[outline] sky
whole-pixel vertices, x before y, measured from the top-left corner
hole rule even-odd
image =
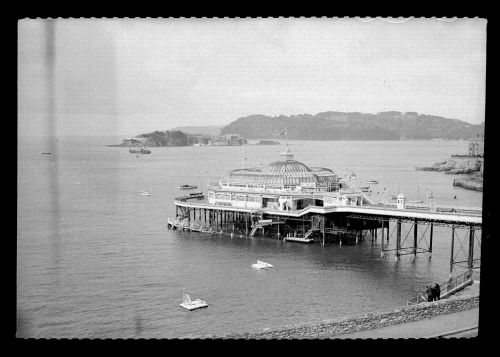
[[[335,19],[322,18],[227,19],[61,19],[52,21],[54,58],[47,60],[47,47],[50,42],[47,32],[49,20],[27,19],[18,21],[18,135],[103,135],[132,136],[155,130],[165,130],[179,126],[226,125],[241,117],[254,114],[274,116],[336,111],[376,113],[383,111],[410,111],[456,119],[478,124],[484,121],[486,61],[486,20],[482,19]]]

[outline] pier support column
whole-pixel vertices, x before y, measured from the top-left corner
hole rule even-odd
[[[469,242],[468,261],[468,266],[469,270],[472,270],[473,268],[473,257],[474,243],[474,239],[475,233],[473,228],[471,225],[469,235]]]
[[[396,260],[397,262],[400,258],[401,239],[401,220],[398,220],[397,223],[397,227],[396,246]]]
[[[432,256],[432,252],[433,236],[433,224],[431,221],[430,226],[430,235],[429,246],[428,257],[430,260]]]
[[[386,237],[388,243],[389,242],[390,228],[390,222],[389,220],[385,223],[387,223],[387,233]]]
[[[245,235],[248,236],[248,215],[250,214],[246,213],[245,214]]]
[[[321,225],[322,231],[322,245],[324,248],[325,244],[325,237],[326,225],[325,218],[324,216],[320,219],[322,219]]]
[[[418,241],[417,243],[418,235],[418,223],[415,219],[414,224],[414,235],[413,250],[414,258],[416,257],[417,251],[417,247]]]
[[[383,258],[385,253],[384,252],[384,237],[385,223],[386,222],[382,221],[381,238],[381,242],[382,246],[381,251],[381,257]]]
[[[454,246],[455,232],[455,228],[456,227],[452,226],[452,235],[451,246],[450,263],[450,273],[449,278],[451,279],[453,271],[454,259]]]

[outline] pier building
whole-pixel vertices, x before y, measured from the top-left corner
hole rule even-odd
[[[380,238],[382,258],[392,254],[397,262],[404,255],[410,255],[414,258],[418,253],[426,253],[431,258],[435,226],[448,227],[451,232],[450,277],[459,267],[470,271],[479,268],[482,221],[482,212],[481,208],[436,206],[431,200],[428,205],[407,203],[403,194],[399,194],[395,203],[376,202],[351,182],[351,178],[342,178],[330,169],[322,167],[310,167],[294,159],[290,150],[286,144],[280,159],[262,168],[247,168],[231,170],[219,182],[207,184],[207,197],[202,200],[175,199],[176,219],[168,219],[168,228],[210,233],[226,233],[234,237],[253,236],[304,242],[318,242],[325,246],[329,244],[356,244],[368,237],[373,242]],[[388,242],[391,237],[394,243],[390,248]]]

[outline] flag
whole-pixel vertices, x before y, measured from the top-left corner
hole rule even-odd
[[[282,135],[284,135],[282,136],[287,135],[287,129],[284,130],[284,131],[279,134]]]

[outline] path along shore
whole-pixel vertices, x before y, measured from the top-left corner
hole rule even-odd
[[[438,334],[453,330],[458,330],[477,325],[479,313],[479,281],[476,282],[455,295],[439,301],[422,303],[403,307],[392,311],[377,312],[345,318],[324,320],[316,324],[300,324],[286,326],[282,328],[263,331],[233,334],[221,336],[206,336],[211,338],[234,339],[278,339],[347,338],[418,338],[433,337]],[[468,335],[474,337],[474,331]]]

